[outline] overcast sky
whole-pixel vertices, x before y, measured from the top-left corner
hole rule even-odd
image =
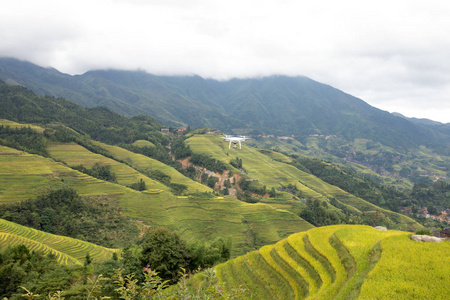
[[[0,56],[8,56],[30,61],[45,67],[51,66],[65,73],[80,74],[92,69],[115,68],[133,70],[139,69],[155,74],[197,74],[206,78],[222,79],[263,76],[276,74],[303,75],[335,87],[364,100],[373,106],[392,112],[399,112],[409,117],[428,118],[443,122],[450,122],[450,0],[332,1],[236,0],[88,0],[48,0],[10,1],[0,0]]]

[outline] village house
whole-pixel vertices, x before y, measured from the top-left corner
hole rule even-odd
[[[399,210],[401,211],[399,212],[412,213],[412,207],[401,207]]]
[[[278,136],[277,138],[281,140],[293,140],[293,138],[292,137],[284,136]]]
[[[440,236],[441,237],[450,238],[450,228],[446,228],[444,229],[443,229],[439,232]]]

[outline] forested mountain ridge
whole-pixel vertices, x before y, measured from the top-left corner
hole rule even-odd
[[[184,149],[179,158],[190,156],[190,162],[208,170],[219,173],[226,179],[225,171],[238,172],[238,177],[233,178],[234,186],[226,185],[226,188],[237,188],[242,195],[237,195],[239,199],[252,203],[260,201],[255,197],[262,197],[270,190],[271,197],[277,197],[275,190],[289,184],[294,186],[301,184],[305,199],[320,198],[328,202],[333,192],[362,206],[352,212],[382,210],[377,207],[366,204],[352,195],[343,193],[330,185],[328,191],[323,188],[324,184],[299,170],[297,171],[281,162],[275,162],[263,152],[251,149],[238,153],[257,160],[251,166],[245,160],[250,176],[261,179],[262,185],[243,180],[238,182],[240,176],[251,180],[249,176],[233,167],[233,159],[225,155],[223,145],[216,145],[222,139],[216,137],[189,139],[189,142],[196,140],[203,143],[198,150],[184,146],[182,139],[174,140],[159,131],[160,125],[150,118],[145,116],[125,117],[103,108],[83,108],[70,101],[47,96],[41,97],[23,87],[0,84],[0,105],[4,108],[0,114],[0,118],[7,118],[14,121],[42,123],[41,133],[36,133],[30,128],[15,129],[1,126],[0,143],[7,146],[42,155],[64,163],[71,168],[90,176],[124,186],[135,186],[138,191],[146,189],[145,184],[157,194],[165,190],[169,199],[176,195],[187,195],[213,190],[178,174],[181,172],[207,184],[218,192],[228,195],[223,189],[224,184],[216,185],[217,179],[210,183],[211,173],[206,177],[191,167],[191,171],[181,168],[181,164],[170,157],[169,150],[177,157],[180,149]],[[153,146],[141,148],[133,143],[137,140],[151,141]],[[298,214],[303,202],[295,202],[291,213]],[[261,173],[257,170],[262,167],[261,160],[266,161],[265,166],[274,171]],[[308,187],[300,182],[302,176],[309,179]],[[118,146],[111,146],[91,140],[91,138]],[[159,166],[154,162],[150,162],[150,157],[159,160]],[[291,194],[284,193],[284,198],[289,199]],[[57,171],[56,178],[65,172]],[[144,211],[140,210],[137,215],[141,216]],[[279,153],[279,158],[288,159]],[[281,173],[277,175],[272,173],[276,170]],[[405,225],[413,220],[404,220]],[[150,182],[150,178],[160,182]],[[139,189],[139,179],[143,187]],[[215,153],[219,148],[222,153]],[[207,147],[211,142],[216,144]]]
[[[32,64],[11,59],[3,58],[0,62],[0,79],[11,84],[21,84],[39,93],[64,97],[85,106],[103,106],[125,115],[148,114],[164,124],[187,124],[194,128],[204,126],[243,133],[260,133],[282,135],[294,135],[301,139],[311,134],[337,135],[352,143],[355,138],[365,138],[396,149],[408,149],[424,145],[443,150],[450,140],[448,133],[414,123],[373,107],[361,100],[329,86],[304,77],[276,76],[252,79],[234,79],[226,81],[218,81],[197,76],[156,76],[140,71],[120,71],[116,70],[90,71],[81,75],[71,76],[52,69],[45,69]]]

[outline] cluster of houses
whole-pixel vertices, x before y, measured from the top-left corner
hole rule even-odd
[[[186,127],[180,127],[176,129],[176,132],[180,134],[184,133],[187,129]],[[164,133],[168,134],[170,132],[169,128],[163,128],[162,127],[161,132]]]
[[[433,215],[429,214],[429,213],[426,207],[424,208],[419,208],[416,214],[418,217],[422,217],[431,219],[443,222],[450,223],[450,209],[437,209],[437,215]],[[401,212],[407,213],[409,214],[413,214],[413,210],[412,207],[402,207],[398,210]]]
[[[259,138],[276,138],[283,141],[293,140],[296,136],[293,134],[289,136],[276,136],[272,134],[265,135],[261,134],[249,134],[246,136],[250,137]],[[332,135],[328,136],[316,134],[313,134],[309,136],[312,137],[325,137],[325,139],[328,139],[336,136]],[[217,129],[214,129],[207,131],[206,134],[217,134],[217,133],[221,134],[223,133],[219,130]],[[181,134],[187,130],[186,127],[178,127],[176,131],[177,133]],[[169,128],[162,128],[160,132],[168,134],[170,132]]]
[[[450,228],[447,228],[440,230],[438,234],[440,236],[438,237],[445,238],[449,239],[450,237]]]

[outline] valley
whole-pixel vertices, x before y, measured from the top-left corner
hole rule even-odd
[[[202,103],[183,103],[201,114],[204,122],[194,125],[223,124],[222,129],[244,134],[252,131],[252,139],[242,144],[242,149],[229,148],[220,131],[202,127],[180,131],[174,125],[187,125],[177,109],[161,113],[169,121],[163,126],[148,115],[125,116],[101,107],[85,108],[65,99],[37,95],[24,87],[0,83],[0,202],[2,213],[0,220],[0,249],[11,262],[0,269],[20,264],[16,257],[32,260],[40,253],[53,260],[52,267],[64,266],[69,278],[51,292],[67,289],[67,294],[82,295],[77,289],[89,289],[88,279],[105,274],[114,276],[114,269],[134,274],[141,284],[146,279],[142,272],[147,250],[153,247],[152,235],[165,235],[166,242],[159,244],[158,253],[176,241],[177,267],[169,272],[163,262],[151,267],[174,284],[184,282],[193,288],[198,284],[206,284],[200,276],[213,276],[225,299],[241,290],[246,296],[261,299],[301,299],[306,298],[375,299],[375,285],[382,283],[379,296],[396,299],[429,293],[434,297],[449,294],[442,286],[448,281],[448,242],[421,245],[408,239],[412,232],[427,232],[444,227],[438,220],[424,229],[423,220],[398,212],[401,207],[428,208],[441,211],[449,208],[449,163],[445,133],[402,120],[393,120],[409,138],[393,142],[398,132],[388,137],[380,137],[378,130],[369,135],[362,131],[377,127],[374,122],[359,133],[340,133],[346,125],[335,120],[342,128],[337,131],[325,124],[294,134],[294,138],[286,138],[288,125],[276,128],[263,124],[258,127],[250,121],[244,125],[224,115],[217,103],[215,110],[207,106],[206,96],[196,96]],[[132,73],[126,82],[136,89],[152,84],[174,91],[184,99],[195,96],[195,84],[206,83],[200,78],[187,78],[194,85],[177,85],[186,78],[156,78]],[[321,86],[306,79],[276,78],[253,81],[238,81],[242,92],[234,100],[262,94],[277,82],[287,85],[306,85],[311,93]],[[359,101],[337,92],[332,96],[374,114],[372,120],[381,116]],[[121,83],[123,72],[93,72],[89,76],[103,76],[103,80]],[[208,80],[207,96],[226,89],[237,82],[227,82],[227,88]],[[43,290],[31,277],[17,275],[28,287]],[[179,273],[178,266],[190,272],[198,269],[204,271],[189,278]],[[284,94],[278,95],[286,107],[294,105]],[[167,299],[178,299],[169,294],[178,287],[174,285],[165,291]],[[71,201],[57,198],[65,192],[74,196]],[[420,266],[419,260],[427,256],[428,270]],[[258,137],[261,128],[267,128],[266,138]],[[71,226],[84,228],[71,236]],[[387,226],[388,231],[376,231],[373,226]],[[391,270],[396,280],[389,280],[385,270]],[[104,293],[119,297],[105,286]],[[207,118],[219,114],[222,122]],[[153,94],[164,105],[164,96]],[[8,293],[18,298],[17,289]],[[419,282],[426,282],[421,288],[415,288]],[[403,271],[408,268],[414,271],[411,275]],[[77,222],[68,220],[69,212]],[[335,109],[339,104],[326,102]],[[442,146],[436,146],[436,141],[441,138]],[[364,123],[353,119],[357,127]],[[402,260],[408,262],[406,267],[401,267]],[[47,70],[51,77],[55,71]]]

